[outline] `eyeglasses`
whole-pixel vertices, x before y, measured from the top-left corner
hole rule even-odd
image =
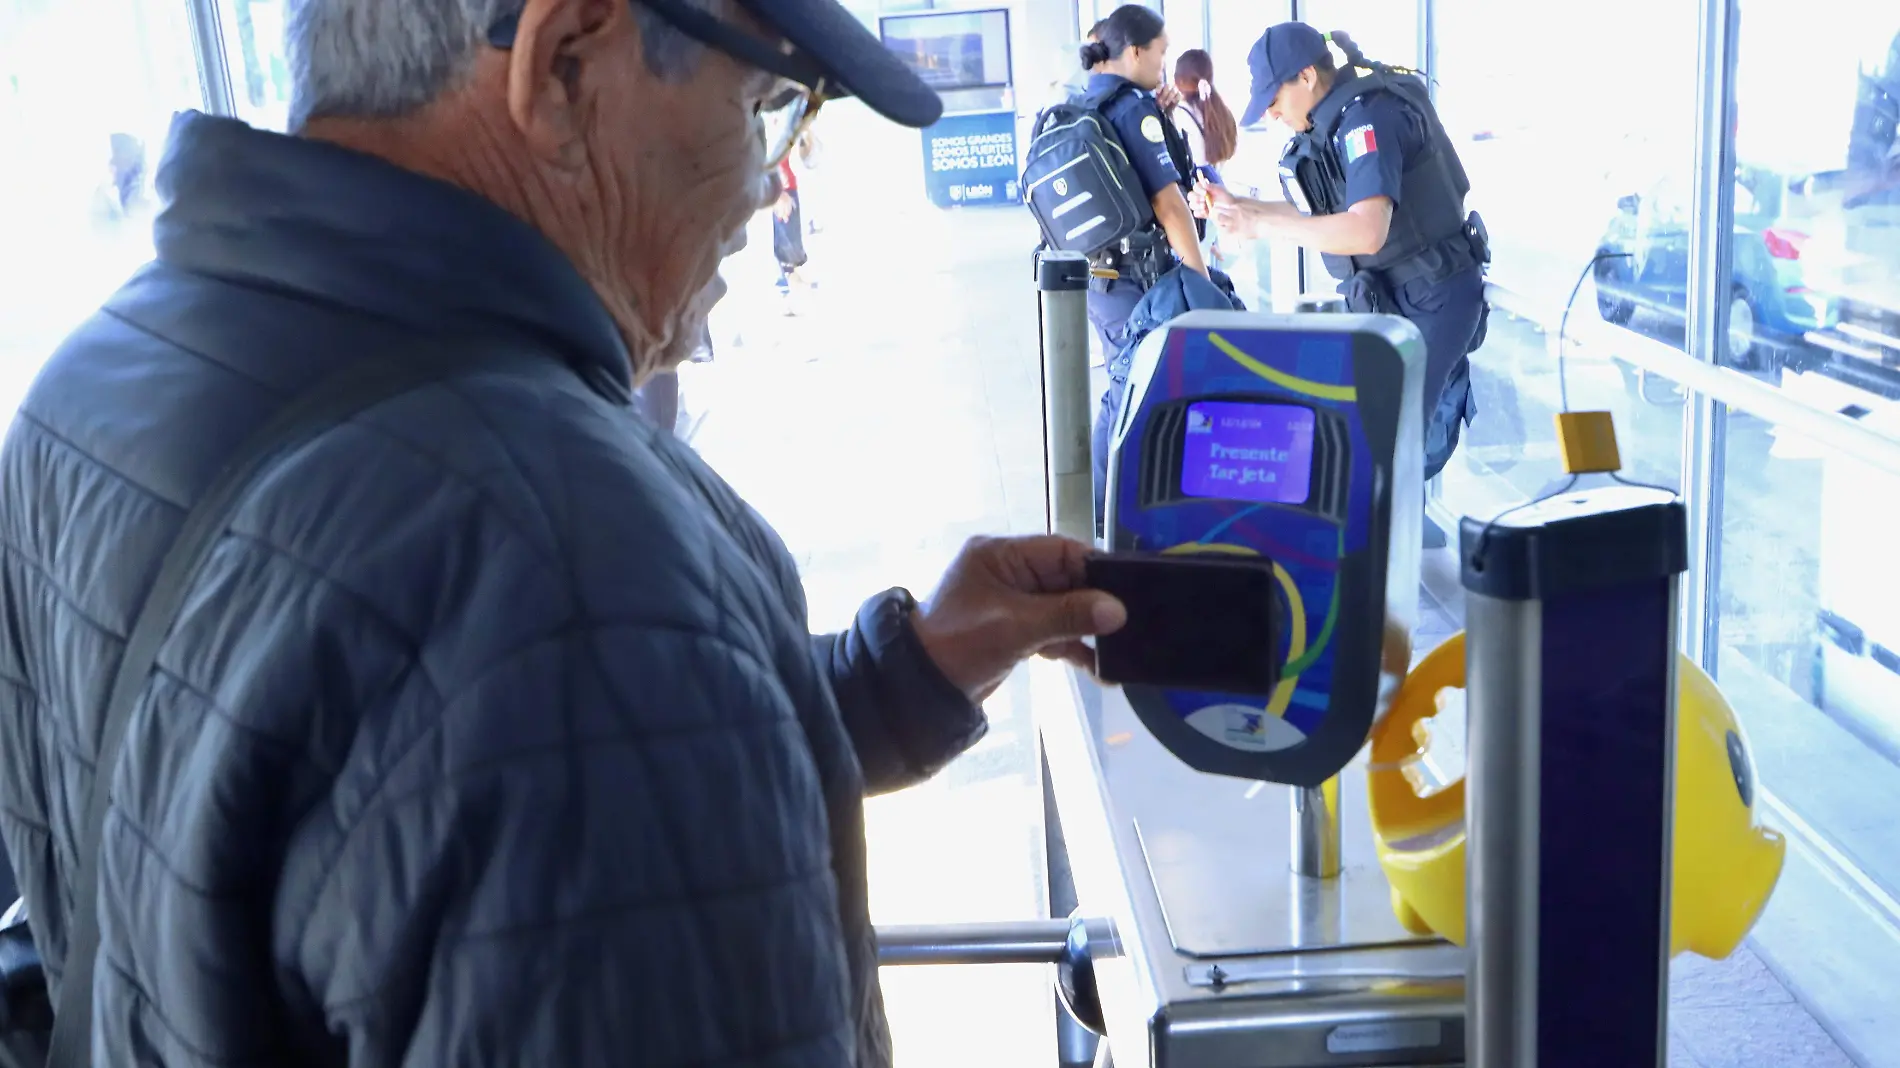
[[[810,57],[796,50],[787,40],[774,44],[681,0],[635,0],[683,33],[709,48],[780,78],[784,84],[754,107],[755,116],[760,119],[767,171],[783,162],[809,127],[827,98],[827,76]],[[486,36],[491,47],[506,50],[514,46],[520,15],[518,11],[503,17],[490,27]]]
[[[754,109],[760,121],[765,150],[765,166],[767,170],[775,169],[788,157],[794,147],[809,129],[826,97],[816,89],[793,83],[782,88],[780,92]]]

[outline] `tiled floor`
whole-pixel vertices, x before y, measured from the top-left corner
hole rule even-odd
[[[1854,1063],[1753,952],[1746,946],[1725,961],[1717,962],[1690,956],[1677,959],[1671,973],[1671,1068],[1854,1068]]]
[[[717,322],[715,363],[685,371],[685,404],[698,417],[695,444],[783,534],[804,569],[816,627],[841,625],[863,597],[897,582],[923,593],[965,537],[974,533],[1041,530],[1043,515],[1035,300],[1028,267],[1034,233],[1019,212],[918,210],[913,189],[883,189],[849,159],[856,152],[915,152],[914,137],[864,125],[832,133],[832,172],[809,180],[827,231],[810,243],[819,289],[803,295],[790,318],[770,290],[769,226],[757,228],[754,250],[726,272],[735,289]],[[881,923],[1019,918],[1037,914],[1043,903],[1041,828],[1031,728],[1020,690],[1011,685],[991,703],[992,737],[935,782],[870,804],[874,908]],[[1049,985],[1038,969],[892,970],[885,979],[902,1068],[940,1065],[1042,1066],[1053,1062]],[[1672,1066],[1683,1068],[1847,1068],[1851,1062],[1753,952],[1745,949],[1724,963],[1683,958],[1672,971]],[[1451,552],[1427,554],[1417,644],[1421,654],[1462,626],[1463,600]]]

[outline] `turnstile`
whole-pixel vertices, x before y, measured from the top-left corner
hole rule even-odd
[[[1474,770],[1494,780],[1465,807],[1474,866],[1466,903],[1475,950],[1406,929],[1377,856],[1367,810],[1364,754],[1328,766],[1323,786],[1286,786],[1194,769],[1176,753],[1224,737],[1248,756],[1295,753],[1337,714],[1365,721],[1377,710],[1314,706],[1329,696],[1322,678],[1296,733],[1248,732],[1195,721],[1197,702],[1132,695],[1051,661],[1030,664],[1031,696],[1079,907],[1075,918],[977,926],[880,930],[885,964],[1053,963],[1062,1002],[1071,1017],[1101,1035],[1123,1068],[1365,1068],[1472,1064],[1481,1068],[1567,1068],[1597,1049],[1631,1065],[1663,1064],[1666,1048],[1668,782],[1675,697],[1668,648],[1673,589],[1683,556],[1680,506],[1669,493],[1620,489],[1576,494],[1465,526],[1461,551],[1466,588],[1483,604],[1516,605],[1472,618],[1475,673],[1469,698]],[[1088,408],[1073,397],[1048,399],[1052,530],[1088,530],[1073,484],[1082,446],[1071,413]],[[1643,788],[1616,801],[1626,840],[1563,853],[1590,832],[1591,790],[1615,789],[1615,768],[1599,761],[1584,779],[1571,771],[1601,752],[1642,762]],[[1073,294],[1084,275],[1071,262],[1042,270],[1045,356],[1079,347],[1046,343],[1051,332],[1086,330]],[[1580,902],[1614,909],[1622,925],[1602,958],[1574,968],[1563,956],[1588,942],[1587,931],[1538,932]],[[1614,631],[1625,640],[1566,665],[1564,648],[1503,630],[1532,617],[1568,620],[1574,604],[1588,625],[1565,640]],[[1386,498],[1342,496],[1335,512],[1405,527],[1417,482],[1382,476],[1375,461],[1370,480]],[[1589,860],[1632,865],[1630,873],[1578,893]],[[1394,613],[1392,585],[1368,579],[1358,585],[1359,603]],[[1368,543],[1417,571],[1408,529],[1388,544]],[[1190,422],[1201,398],[1164,395],[1155,406]],[[1368,671],[1362,645],[1346,645],[1331,671]],[[1746,748],[1737,736],[1728,744],[1737,782],[1753,781]],[[1316,781],[1317,772],[1253,763],[1290,781]],[[1241,322],[1188,318],[1188,329],[1216,326],[1232,337]],[[1170,708],[1196,730],[1195,741],[1164,723]],[[1121,427],[1125,439],[1143,432],[1133,401]],[[1056,368],[1044,374],[1049,387],[1081,378]],[[1471,963],[1488,986],[1466,995]],[[1541,806],[1510,805],[1506,796],[1542,798]],[[1157,343],[1176,359],[1193,345]],[[1377,438],[1351,428],[1334,442]],[[1619,734],[1606,740],[1595,726],[1607,721]],[[1386,459],[1416,460],[1412,445]],[[1270,389],[1251,400],[1280,404]],[[1142,526],[1146,538],[1173,528]]]
[[[1340,1065],[1431,1065],[1463,1063],[1465,951],[1448,943],[1407,933],[1394,918],[1388,887],[1372,853],[1361,766],[1351,764],[1320,810],[1294,804],[1300,790],[1193,772],[1145,731],[1126,699],[1063,668],[1036,664],[1032,690],[1083,913],[1109,919],[1112,937],[1095,946],[1094,976],[1110,1043],[1119,1065],[1191,1065],[1203,1068],[1303,1068]],[[1295,872],[1299,855],[1337,852],[1340,867],[1331,879]]]

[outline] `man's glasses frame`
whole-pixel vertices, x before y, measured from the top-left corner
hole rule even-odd
[[[827,98],[828,77],[811,58],[785,41],[777,45],[681,0],[634,0],[698,43],[792,83],[755,107],[755,115],[787,108],[797,109],[786,117],[778,144],[767,143],[765,166],[770,171],[783,162],[809,127]],[[509,51],[515,43],[520,15],[518,11],[502,17],[487,30],[486,39],[491,47]]]

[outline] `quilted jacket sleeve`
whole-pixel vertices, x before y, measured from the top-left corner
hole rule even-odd
[[[499,1065],[845,1065],[852,1064],[855,1022],[836,882],[829,861],[825,778],[805,739],[794,698],[757,657],[712,634],[661,625],[592,623],[568,626],[499,659],[430,714],[399,715],[373,789],[345,791],[313,821],[312,838],[338,841],[311,892],[290,890],[279,906],[280,955],[289,957],[331,1034],[348,1043],[353,1065],[489,1068]]]
[[[865,603],[848,631],[812,638],[819,665],[829,678],[862,768],[868,794],[896,791],[928,779],[983,737],[989,727],[981,709],[950,683],[931,660],[906,619],[915,602],[907,592],[893,588]]]

